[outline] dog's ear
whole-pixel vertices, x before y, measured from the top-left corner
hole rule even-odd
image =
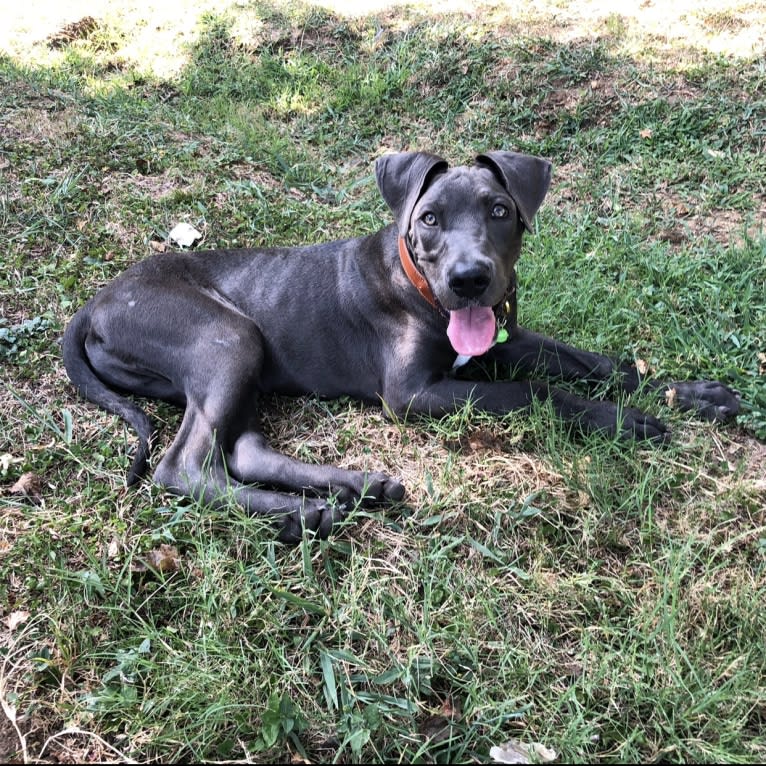
[[[384,155],[376,161],[376,177],[378,186],[383,197],[395,216],[401,237],[407,235],[413,209],[430,182],[437,174],[447,170],[449,164],[443,158],[426,152],[404,152]]]
[[[488,166],[498,177],[517,206],[522,222],[528,231],[532,232],[532,220],[541,205],[550,185],[552,164],[546,160],[533,156],[507,151],[494,151],[477,156],[476,160],[477,164]]]

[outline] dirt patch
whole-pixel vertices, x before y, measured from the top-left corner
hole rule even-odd
[[[727,55],[752,56],[762,51],[766,37],[766,20],[757,3],[746,0],[680,0],[672,5],[654,0],[625,0],[617,6],[608,0],[588,0],[564,5],[556,0],[544,0],[536,3],[525,15],[527,34],[545,34],[565,42],[584,36],[610,34],[625,50],[652,49],[654,57],[676,56],[679,49],[706,51]]]
[[[195,185],[186,177],[181,177],[175,170],[168,170],[159,174],[153,175],[143,175],[139,173],[113,173],[105,176],[100,187],[106,195],[114,195],[120,198],[131,198],[137,195],[147,196],[154,201],[159,201],[177,191],[188,189]]]
[[[587,176],[587,168],[580,162],[575,161],[570,163],[554,164],[551,185],[545,204],[552,209],[560,212],[570,209],[575,204],[588,202],[578,191],[582,179]]]
[[[662,184],[651,194],[651,206],[656,217],[666,222],[661,228],[657,238],[673,245],[681,245],[700,238],[709,237],[722,244],[740,246],[744,243],[745,238],[757,236],[762,232],[762,221],[766,220],[766,195],[754,195],[754,210],[744,212],[731,208],[717,209],[713,215],[707,210],[697,211],[692,203],[679,195],[667,184]]]
[[[4,716],[0,718],[0,762],[5,763],[23,763],[20,751],[20,745],[18,737],[10,721]]]
[[[324,55],[333,50],[341,51],[343,41],[359,41],[359,34],[349,26],[336,23],[322,24],[314,26],[306,25],[300,28],[264,30],[262,34],[256,37],[251,45],[256,50],[264,45],[271,48],[287,52],[292,50],[307,51],[320,50]]]
[[[91,16],[85,16],[78,20],[64,25],[61,29],[47,37],[47,44],[53,48],[60,48],[80,39],[86,39],[98,29],[99,25],[97,21]]]
[[[2,123],[6,139],[23,141],[34,144],[56,143],[66,140],[79,133],[79,128],[82,117],[77,109],[70,107],[61,107],[59,103],[52,99],[45,99],[34,107],[23,108],[12,112]]]
[[[748,482],[761,482],[766,493],[766,484],[763,484],[766,473],[766,444],[760,442],[749,436],[745,436],[740,439],[729,444],[726,450],[726,455],[732,467],[738,463],[743,466],[742,478]]]
[[[248,181],[261,188],[274,191],[280,189],[284,189],[285,181],[267,171],[257,170],[250,164],[235,164],[227,168],[227,175],[230,175],[233,179],[241,181]]]

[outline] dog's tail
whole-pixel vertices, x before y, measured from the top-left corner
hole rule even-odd
[[[85,341],[90,325],[90,306],[87,304],[76,313],[67,326],[63,338],[62,347],[64,364],[69,377],[76,387],[81,396],[123,419],[137,431],[139,444],[127,477],[127,482],[129,486],[137,482],[146,471],[151,441],[154,434],[154,429],[149,418],[143,410],[128,399],[108,387],[96,374],[89,362],[85,348]]]

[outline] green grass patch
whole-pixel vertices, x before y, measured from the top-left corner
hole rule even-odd
[[[439,762],[487,762],[490,748],[513,739],[554,747],[563,762],[757,762],[765,757],[766,524],[763,479],[766,462],[766,294],[764,72],[759,56],[706,51],[704,37],[682,36],[674,19],[662,39],[628,16],[608,14],[572,35],[574,22],[524,6],[489,5],[469,14],[400,6],[354,16],[316,6],[265,2],[218,4],[189,1],[186,15],[174,21],[117,7],[74,29],[41,31],[32,43],[19,32],[0,54],[0,616],[0,760]],[[644,361],[662,378],[719,378],[742,393],[742,413],[733,425],[702,424],[640,395],[632,399],[671,423],[674,443],[662,452],[572,436],[543,405],[527,416],[485,418],[467,408],[439,421],[394,422],[351,401],[269,401],[265,427],[276,446],[302,459],[391,472],[408,486],[405,504],[382,513],[355,512],[331,540],[279,547],[267,522],[166,495],[148,482],[126,491],[124,479],[135,437],[122,423],[77,399],[63,372],[58,341],[68,319],[93,291],[151,251],[181,219],[203,231],[205,247],[298,244],[370,233],[391,220],[373,182],[373,160],[385,150],[426,148],[459,163],[492,148],[526,150],[554,161],[554,184],[520,262],[520,319],[525,325],[582,346]],[[689,27],[733,35],[765,21],[763,15],[731,2],[717,14],[690,14]],[[161,429],[155,462],[179,425],[179,413],[170,406],[146,403]]]

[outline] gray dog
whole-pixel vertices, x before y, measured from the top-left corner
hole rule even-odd
[[[557,414],[585,431],[662,443],[669,437],[666,427],[653,416],[606,401],[582,398],[538,380],[479,382],[454,378],[452,368],[476,356],[518,373],[597,383],[608,381],[628,393],[642,384],[636,368],[525,330],[515,323],[515,270],[524,231],[529,229],[550,185],[551,164],[543,159],[510,152],[491,152],[477,157],[473,165],[451,168],[440,156],[415,152],[382,156],[375,167],[379,187],[397,222],[370,236],[298,248],[246,249],[157,255],[132,267],[93,297],[72,319],[63,337],[65,369],[83,397],[124,418],[139,434],[139,446],[127,480],[133,484],[145,470],[153,429],[147,416],[125,393],[163,399],[186,407],[179,433],[154,471],[155,481],[173,492],[221,504],[229,493],[250,512],[275,516],[282,541],[298,540],[306,528],[324,537],[357,499],[367,504],[401,500],[405,488],[387,475],[303,463],[272,450],[259,430],[258,395],[273,392],[289,395],[350,396],[366,402],[383,403],[395,413],[446,414],[471,401],[476,409],[498,414],[530,407],[534,400],[550,400]],[[673,386],[676,406],[719,421],[738,413],[738,394],[718,382],[645,383],[658,391]]]

